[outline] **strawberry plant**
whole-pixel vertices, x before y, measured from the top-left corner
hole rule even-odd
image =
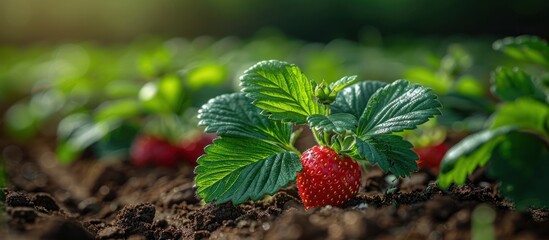
[[[58,159],[65,163],[75,160],[84,150],[89,148],[93,149],[95,154],[102,158],[130,158],[135,166],[141,166],[150,165],[172,167],[184,161],[194,167],[197,157],[203,154],[203,148],[211,142],[212,136],[194,133],[202,131],[196,130],[196,109],[191,107],[192,99],[189,88],[179,76],[168,74],[156,80],[149,81],[133,96],[104,102],[92,112],[78,112],[65,117],[60,123],[58,129],[59,144],[57,150]]]
[[[239,204],[249,199],[258,200],[267,194],[272,194],[282,187],[297,180],[300,195],[306,207],[330,205],[339,206],[343,204],[358,191],[360,175],[359,164],[374,164],[398,177],[408,176],[419,168],[416,163],[417,155],[412,149],[413,145],[394,133],[413,128],[440,113],[441,105],[431,90],[404,80],[398,80],[389,84],[377,81],[364,81],[356,83],[356,76],[348,76],[329,84],[322,82],[318,84],[308,79],[296,65],[276,60],[259,62],[244,72],[240,79],[242,88],[240,93],[225,94],[212,99],[199,110],[199,125],[206,127],[206,132],[216,133],[220,137],[205,149],[206,154],[199,158],[195,181],[198,187],[197,194],[207,202],[221,203],[230,201]],[[305,124],[310,128],[316,140],[316,145],[302,153],[293,146]]]
[[[488,174],[499,181],[501,193],[513,201],[518,209],[525,209],[529,207],[549,207],[549,195],[546,190],[549,162],[549,89],[546,81],[549,67],[549,47],[545,41],[536,37],[526,36],[522,36],[514,38],[507,38],[494,43],[494,48],[524,63],[534,63],[534,66],[526,65],[533,73],[529,73],[518,67],[499,67],[492,73],[492,93],[502,101],[488,123],[487,128],[464,139],[448,151],[443,160],[438,180],[440,187],[447,188],[453,183],[462,184],[477,167],[487,166]]]

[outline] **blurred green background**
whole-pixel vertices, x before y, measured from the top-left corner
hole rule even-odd
[[[549,9],[549,1],[517,0],[492,2],[466,0],[458,1],[412,0],[291,1],[152,0],[0,0],[0,139],[24,143],[31,139],[49,139],[61,160],[69,162],[91,147],[102,157],[122,149],[126,155],[136,135],[155,135],[175,143],[197,134],[196,110],[209,99],[220,94],[239,91],[239,77],[244,70],[261,60],[277,59],[296,64],[311,80],[332,82],[346,75],[358,75],[359,80],[378,80],[389,82],[403,78],[431,88],[439,95],[445,107],[444,114],[431,126],[442,125],[450,129],[475,131],[481,128],[494,108],[494,99],[489,92],[490,72],[498,65],[515,66],[519,64],[492,50],[492,41],[507,36],[527,34],[548,38],[549,30],[544,20]],[[525,66],[527,71],[540,72],[537,68]],[[425,141],[424,146],[434,142],[431,137]]]
[[[386,36],[393,35],[416,36],[447,36],[459,34],[502,37],[510,35],[527,34],[549,37],[549,28],[546,22],[549,9],[549,0],[518,0],[496,1],[455,0],[442,1],[436,0],[371,0],[325,1],[305,0],[299,1],[289,0],[267,1],[241,0],[226,1],[220,0],[203,0],[199,1],[183,0],[48,0],[1,0],[0,5],[0,43],[26,43],[45,40],[52,41],[96,40],[104,42],[125,42],[144,35],[193,38],[205,35],[216,37],[232,36],[245,37],[254,36],[258,30],[268,27],[279,29],[288,36],[309,41],[329,41],[335,38],[358,40],[376,35]]]

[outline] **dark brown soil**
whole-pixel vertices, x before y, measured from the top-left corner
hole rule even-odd
[[[3,148],[3,157],[7,163],[10,185],[4,190],[5,208],[1,212],[4,225],[0,232],[1,239],[199,239],[207,238],[216,239],[470,239],[472,235],[472,218],[474,210],[482,204],[495,212],[495,222],[486,226],[493,227],[497,239],[549,239],[549,212],[542,210],[533,210],[521,213],[514,210],[512,204],[498,196],[496,186],[480,176],[464,185],[444,190],[438,188],[431,173],[421,171],[408,178],[392,181],[375,168],[363,175],[362,186],[358,195],[341,208],[324,207],[304,211],[296,187],[292,185],[258,202],[250,202],[237,206],[227,203],[219,205],[203,204],[195,195],[192,168],[184,166],[178,169],[151,168],[138,169],[125,162],[80,160],[69,166],[61,166],[55,161],[54,154],[46,148],[22,149],[12,144]]]

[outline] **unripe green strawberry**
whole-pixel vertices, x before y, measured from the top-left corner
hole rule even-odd
[[[348,157],[342,157],[331,148],[324,146],[315,146],[305,151],[302,155],[300,159],[304,169],[297,176],[297,185],[299,193],[306,208],[317,207],[329,205],[334,206],[341,206],[357,193],[360,186],[361,171],[357,162]]]

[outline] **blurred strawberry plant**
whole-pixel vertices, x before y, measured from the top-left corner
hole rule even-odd
[[[506,197],[514,201],[517,208],[523,210],[529,207],[549,207],[549,194],[546,187],[549,165],[549,89],[546,81],[549,68],[549,47],[545,41],[539,38],[531,36],[508,37],[498,41],[493,44],[494,49],[502,52],[520,61],[532,71],[526,72],[520,67],[499,67],[493,72],[491,80],[491,92],[502,101],[491,116],[486,129],[467,137],[448,151],[443,160],[438,181],[439,185],[444,188],[448,188],[452,183],[463,184],[469,175],[478,167],[487,166],[487,173],[500,182],[500,192]],[[527,63],[536,64],[530,67]]]
[[[493,111],[494,107],[487,95],[487,89],[486,84],[481,81],[478,75],[473,56],[461,45],[457,44],[453,44],[448,47],[447,52],[441,59],[433,56],[427,59],[428,67],[414,67],[407,70],[403,73],[405,78],[431,88],[439,95],[444,107],[442,116],[437,119],[437,125],[441,125],[451,131],[475,131],[483,127],[482,125]]]
[[[0,46],[0,109],[6,110],[2,121],[9,139],[23,143],[30,139],[60,139],[60,157],[66,161],[73,159],[86,149],[91,149],[100,156],[113,156],[127,153],[132,144],[127,140],[138,136],[151,134],[176,145],[193,146],[193,141],[179,144],[178,138],[194,134],[182,127],[193,118],[195,110],[212,97],[240,89],[237,75],[252,64],[263,59],[283,59],[298,64],[318,83],[335,79],[344,72],[354,72],[368,79],[378,79],[384,81],[400,78],[407,66],[416,65],[418,57],[445,43],[425,45],[424,40],[413,42],[398,42],[382,47],[381,43],[354,42],[338,39],[328,43],[310,43],[289,39],[278,32],[262,33],[247,42],[233,37],[215,40],[206,36],[191,40],[177,38],[164,41],[150,39],[125,45],[65,44],[53,47],[44,45],[25,48],[19,47]],[[174,103],[175,85],[174,77],[182,81],[182,102]],[[430,135],[431,130],[425,127],[425,134]],[[468,46],[477,41],[463,43]]]
[[[75,113],[67,116],[60,122],[57,135],[60,140],[57,151],[58,157],[62,162],[70,162],[77,158],[85,149],[91,147],[96,155],[102,158],[109,157],[118,157],[125,158],[130,156],[136,165],[141,166],[149,164],[173,166],[188,155],[197,155],[189,151],[185,152],[180,144],[184,144],[190,138],[196,138],[191,141],[199,141],[204,138],[199,134],[196,128],[196,109],[192,107],[191,88],[185,80],[177,75],[171,74],[146,72],[153,75],[164,75],[155,80],[145,83],[134,96],[104,102],[92,111]],[[223,79],[215,84],[222,84],[227,82]],[[194,163],[195,159],[187,159],[189,163]],[[201,150],[205,145],[200,147]]]

